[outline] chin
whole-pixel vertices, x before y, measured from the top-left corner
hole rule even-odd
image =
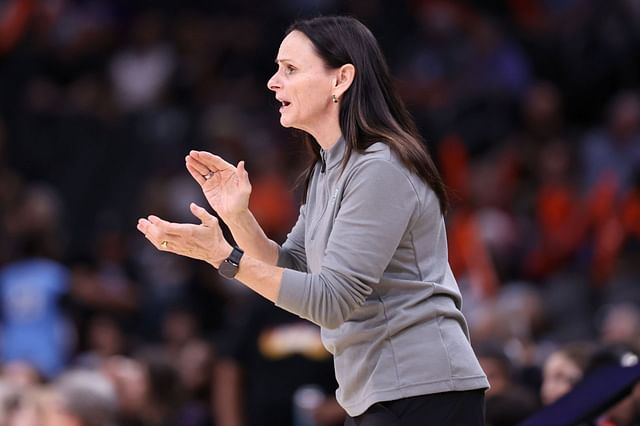
[[[283,117],[280,118],[280,123],[282,127],[287,128],[293,128],[296,126],[289,120],[287,120]]]

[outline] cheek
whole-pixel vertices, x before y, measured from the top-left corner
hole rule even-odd
[[[300,110],[309,113],[316,113],[326,108],[330,97],[329,89],[325,81],[315,78],[311,78],[299,83],[295,92],[295,96],[298,100],[297,105],[299,106]]]
[[[548,404],[554,402],[558,397],[561,392],[558,388],[556,383],[550,380],[546,380],[543,384],[541,391],[541,396],[544,404]]]
[[[562,377],[553,377],[544,383],[543,389],[545,389],[548,396],[556,399],[566,393],[570,390],[572,386],[570,382],[566,378]]]
[[[312,115],[322,115],[326,113],[328,109],[329,104],[327,100],[328,94],[327,96],[326,90],[322,90],[318,87],[309,90],[306,106],[306,113]]]

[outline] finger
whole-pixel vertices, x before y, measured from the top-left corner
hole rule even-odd
[[[219,171],[229,169],[229,168],[234,169],[234,166],[218,156],[205,151],[191,151],[189,155],[193,157],[210,170],[214,171]]]
[[[162,244],[163,241],[166,241],[160,232],[157,226],[146,218],[139,219],[137,224],[137,228],[144,236],[148,240],[159,250],[166,249],[166,244]]]
[[[189,166],[196,171],[201,175],[205,175],[210,172],[210,169],[204,164],[191,155],[187,155],[185,159],[186,161],[187,166]]]
[[[203,208],[199,206],[195,203],[191,203],[190,206],[191,212],[206,226],[218,226],[218,219],[214,216],[210,214]]]
[[[161,228],[165,228],[162,220],[154,216],[152,220],[150,220],[151,216],[148,218],[143,218],[138,220],[137,228],[146,236],[158,237],[163,236],[164,232]]]
[[[169,243],[163,245],[163,242],[158,240],[158,238],[153,236],[154,232],[153,229],[153,225],[148,220],[144,219],[139,219],[137,226],[137,228],[144,236],[155,248],[159,250],[163,250],[167,249]]]
[[[144,235],[146,236],[148,233],[148,229],[149,223],[146,219],[142,218],[140,218],[136,226],[139,231]]]
[[[179,228],[184,226],[185,224],[180,223],[176,223],[165,220],[155,215],[150,215],[146,218],[152,225],[164,231],[167,231],[173,229]]]
[[[186,167],[187,169],[191,175],[201,187],[206,182],[206,180],[202,173],[200,173],[199,169],[195,169],[187,160]]]
[[[150,230],[149,234],[157,241],[169,240],[174,241],[182,240],[186,236],[190,234],[193,224],[183,223],[175,223],[164,220],[154,215],[149,215],[149,222],[153,225],[149,227]]]
[[[177,252],[185,236],[189,234],[189,226],[194,226],[190,224],[178,224],[166,221],[154,215],[151,215],[147,218],[140,218],[136,227],[144,234],[145,238],[151,242],[158,250],[172,252]]]
[[[162,227],[167,225],[171,223],[167,221],[160,218],[160,217],[153,215],[149,215],[147,218],[148,221],[152,224],[156,226],[162,226]]]

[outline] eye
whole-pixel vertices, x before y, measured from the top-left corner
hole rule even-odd
[[[291,74],[297,69],[291,65],[287,65],[285,68],[285,73],[287,74]]]

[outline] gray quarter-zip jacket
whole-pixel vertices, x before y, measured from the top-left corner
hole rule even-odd
[[[341,138],[329,151],[321,151],[324,167],[316,166],[308,190],[306,203],[301,207],[298,220],[279,251],[278,265],[285,268],[276,305],[322,326],[323,345],[333,354],[338,388],[336,398],[351,417],[361,414],[374,403],[433,393],[487,388],[489,384],[471,348],[466,322],[461,312],[461,295],[448,263],[445,227],[437,196],[428,185],[404,166],[384,142],[373,144],[363,153],[354,152],[344,170],[341,165],[345,150],[345,141]]]

